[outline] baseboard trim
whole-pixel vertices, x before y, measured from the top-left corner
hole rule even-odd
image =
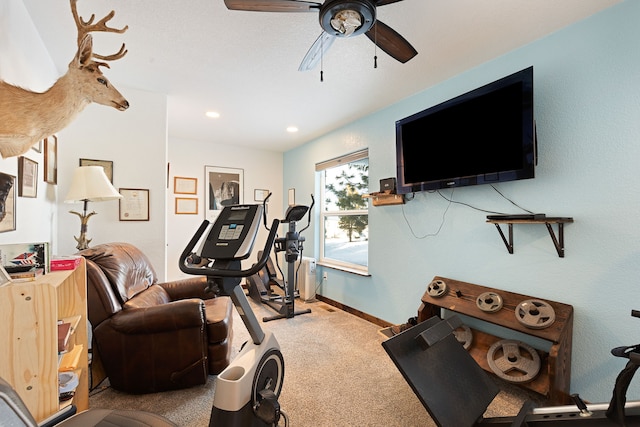
[[[332,306],[356,316],[370,322],[383,328],[395,325],[386,321],[353,308],[318,294],[315,294],[316,299]]]

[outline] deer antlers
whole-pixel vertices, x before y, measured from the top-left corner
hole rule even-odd
[[[113,10],[106,16],[94,24],[95,14],[92,14],[88,21],[84,21],[79,15],[77,11],[77,0],[70,0],[71,8],[78,32],[77,41],[79,47],[84,37],[91,32],[99,31],[104,32],[124,33],[128,29],[128,25],[121,29],[113,28],[108,26],[107,22],[115,16],[115,11]],[[125,48],[124,42],[117,53],[105,56],[94,53],[93,57],[107,61],[121,59],[128,52]],[[102,63],[97,64],[109,67],[108,64]]]

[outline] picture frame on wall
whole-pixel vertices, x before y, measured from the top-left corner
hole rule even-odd
[[[21,155],[18,159],[18,196],[23,197],[33,198],[37,197],[37,188],[38,166],[37,162]]]
[[[102,166],[109,181],[113,184],[113,161],[103,160],[87,159],[79,158],[79,166]]]
[[[270,193],[268,189],[254,189],[254,201],[259,202],[263,202],[268,197]]]
[[[16,231],[16,199],[15,195],[16,177],[5,173],[0,173],[0,232]]]
[[[194,195],[197,194],[197,178],[180,177],[176,176],[174,178],[174,194],[190,194]]]
[[[175,214],[198,214],[198,198],[189,198],[175,197]]]
[[[213,166],[205,166],[205,218],[213,223],[224,206],[235,205],[244,203],[243,191],[244,185],[244,169]]]
[[[44,181],[51,184],[57,184],[57,138],[56,134],[44,139]]]
[[[120,188],[119,193],[124,197],[119,200],[119,221],[149,221],[149,189]]]

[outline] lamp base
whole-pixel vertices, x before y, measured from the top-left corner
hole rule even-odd
[[[80,237],[74,237],[77,243],[78,243],[76,247],[79,250],[83,250],[89,248],[88,243],[93,239],[87,239],[86,234],[88,226],[88,221],[90,217],[96,214],[95,211],[88,214],[86,209],[87,205],[85,200],[84,211],[82,214],[74,211],[69,211],[69,212],[78,216],[81,222]]]

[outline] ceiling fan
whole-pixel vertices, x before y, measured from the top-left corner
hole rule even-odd
[[[350,37],[364,33],[369,39],[390,56],[402,63],[406,62],[416,56],[417,52],[406,39],[394,30],[376,18],[376,7],[402,1],[400,0],[327,0],[322,3],[299,0],[224,0],[226,7],[231,10],[270,12],[306,12],[319,11],[319,21],[323,31],[306,54],[299,68],[300,71],[306,71],[314,68],[322,56],[332,44],[336,37]]]

